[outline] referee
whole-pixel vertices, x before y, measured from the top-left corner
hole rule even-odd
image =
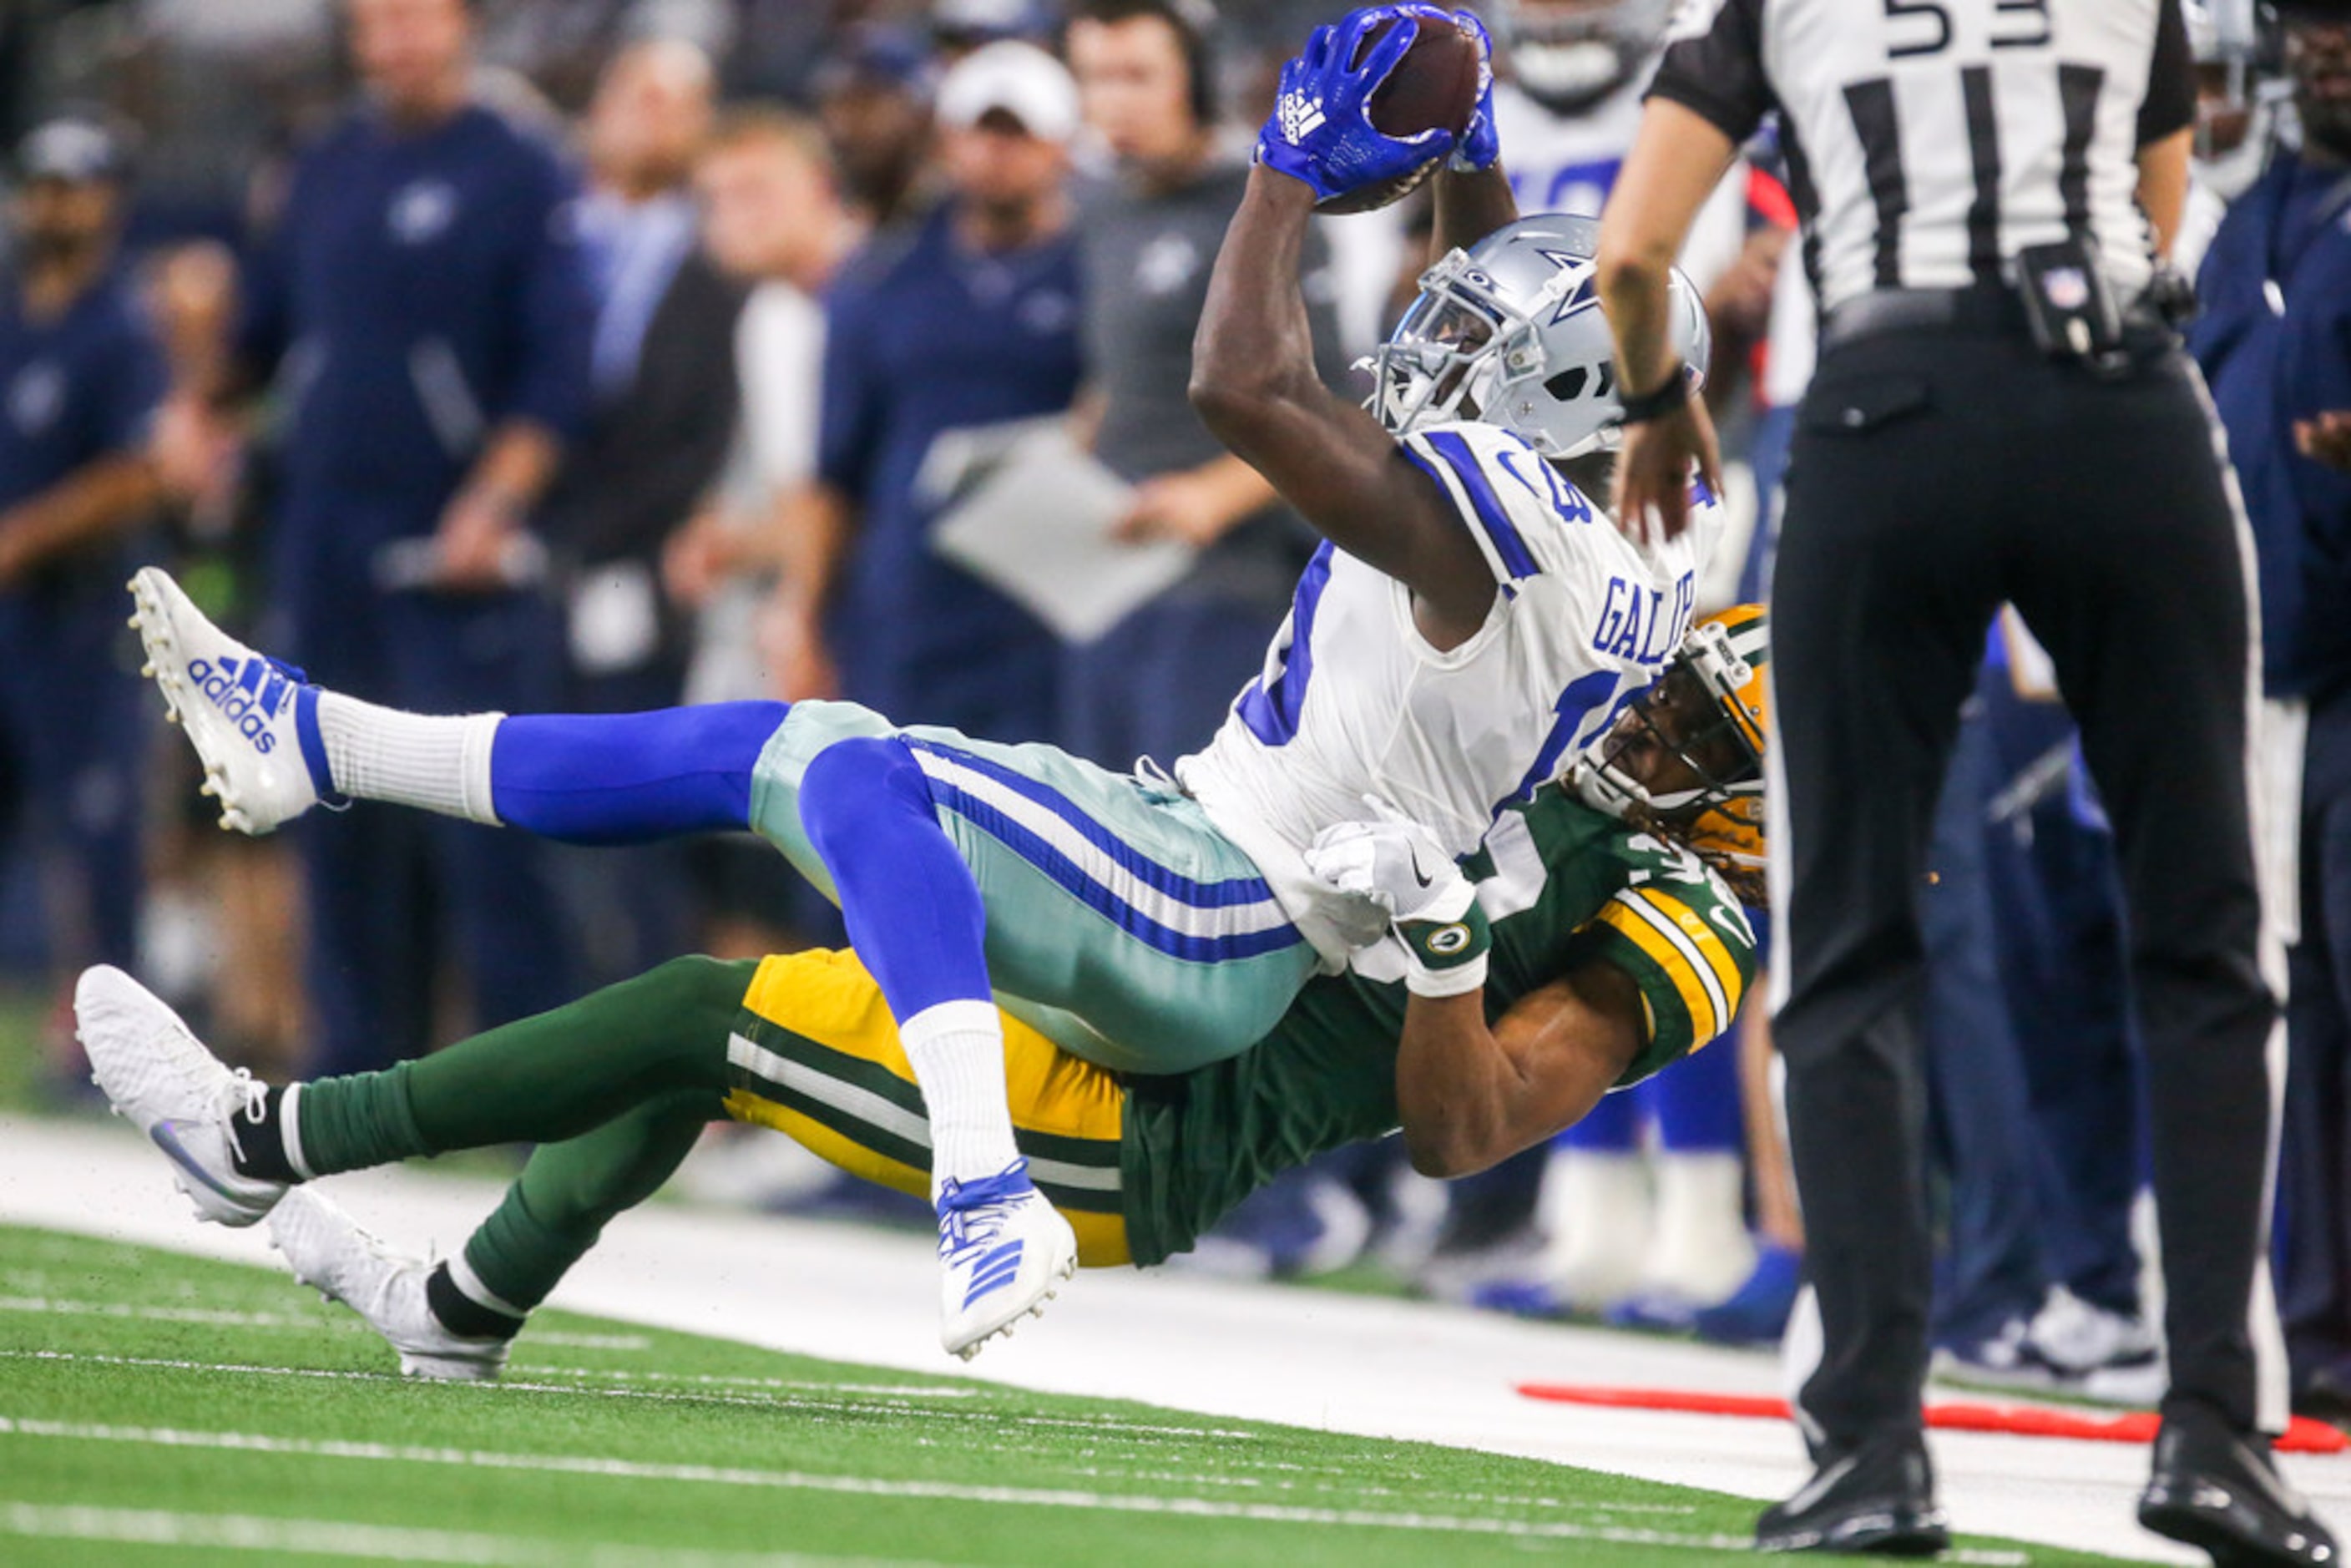
[[[1773,594],[1772,897],[1783,945],[1773,997],[1816,1313],[1801,1311],[1793,1343],[1818,1349],[1796,1403],[1817,1475],[1758,1522],[1764,1549],[1926,1552],[1948,1542],[1920,1432],[1930,1289],[1917,1014],[1924,966],[1916,906],[1930,815],[1995,607],[2013,601],[2052,654],[2118,838],[2146,1050],[2171,1380],[2140,1521],[2233,1563],[2335,1563],[2332,1538],[2272,1469],[2267,1438],[2286,1418],[2283,1352],[2262,1261],[2282,962],[2264,924],[2251,835],[2251,702],[2259,686],[2249,544],[2199,387],[2158,307],[2160,256],[2184,201],[2194,96],[2179,0],[1696,0],[1683,6],[1602,227],[1600,277],[1626,396],[1617,517],[1635,537],[1682,528],[1691,462],[1713,477],[1714,435],[1666,340],[1667,273],[1690,220],[1742,141],[1776,110],[1823,322],[1820,368],[1798,415]]]

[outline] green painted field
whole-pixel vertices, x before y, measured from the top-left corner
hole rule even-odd
[[[849,1366],[553,1312],[534,1320],[502,1385],[451,1387],[400,1380],[389,1352],[354,1318],[272,1272],[60,1235],[0,1227],[0,1563],[30,1564],[376,1561],[620,1568],[726,1563],[992,1563],[1027,1568],[1228,1564],[1688,1563],[1736,1560],[1755,1505],[1744,1500],[1425,1445],[1384,1442]],[[2104,1560],[1975,1542],[1959,1560],[2040,1564]]]

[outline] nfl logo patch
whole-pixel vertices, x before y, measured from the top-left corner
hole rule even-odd
[[[2090,295],[2087,278],[2079,267],[2061,267],[2053,269],[2044,275],[2043,288],[2049,303],[2059,310],[2070,312],[2078,310],[2087,304]]]

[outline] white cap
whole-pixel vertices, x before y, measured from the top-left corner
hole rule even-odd
[[[1077,85],[1067,68],[1045,50],[1020,41],[1006,40],[986,45],[957,62],[940,81],[935,103],[937,116],[946,125],[971,128],[991,110],[1001,110],[1014,117],[1031,136],[1063,144],[1075,135],[1081,121]]]

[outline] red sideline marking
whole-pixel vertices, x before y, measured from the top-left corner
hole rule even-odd
[[[2152,1412],[2134,1412],[2107,1416],[2040,1406],[2006,1406],[1972,1403],[1942,1403],[1925,1406],[1925,1422],[1928,1427],[2097,1441],[2151,1443],[2158,1422]],[[1787,1401],[1771,1396],[1716,1395],[1675,1390],[1531,1384],[1519,1385],[1518,1393],[1530,1398],[1583,1406],[1778,1419],[1791,1418]],[[2325,1423],[2296,1416],[2274,1445],[2277,1451],[2329,1454],[2351,1451],[2351,1437]]]

